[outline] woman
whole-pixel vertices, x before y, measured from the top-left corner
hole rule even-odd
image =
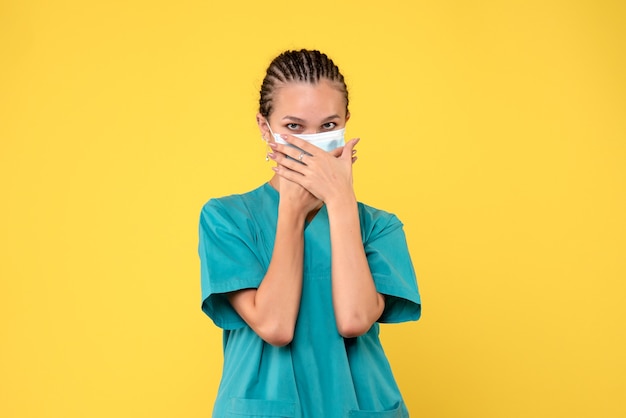
[[[257,122],[263,138],[271,148],[268,158],[276,162],[272,179],[251,192],[209,200],[201,212],[199,253],[201,259],[202,309],[223,331],[224,366],[222,379],[213,411],[213,417],[407,417],[408,413],[392,374],[379,340],[379,322],[399,322],[418,319],[421,312],[420,297],[401,222],[393,215],[357,202],[352,185],[352,164],[356,161],[355,138],[344,144],[343,132],[349,118],[347,89],[343,77],[331,59],[317,50],[286,51],[271,61],[261,88]]]

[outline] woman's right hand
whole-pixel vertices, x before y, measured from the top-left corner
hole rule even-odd
[[[280,205],[286,205],[293,210],[306,216],[311,212],[322,207],[322,201],[318,199],[303,187],[298,184],[283,177],[276,175],[275,178],[277,180],[280,196]]]
[[[318,209],[322,206],[323,202],[312,194],[305,188],[297,183],[277,174],[276,173],[272,181],[276,185],[280,195],[280,205],[287,205],[287,208],[293,209],[296,213],[300,213],[306,217],[309,213]],[[275,143],[271,143],[272,151],[268,156],[276,162],[276,156],[287,157],[286,155],[276,149]],[[276,171],[276,167],[273,167],[274,171]]]

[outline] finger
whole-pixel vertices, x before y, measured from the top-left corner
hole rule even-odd
[[[347,158],[351,158],[356,150],[354,150],[354,148],[358,143],[360,140],[360,138],[354,138],[349,141],[346,144],[343,148],[341,155],[343,157]]]
[[[329,155],[330,154],[335,157],[339,157],[342,155],[345,145],[343,146],[341,146],[333,150],[329,151]]]
[[[356,149],[352,149],[351,154],[351,156],[353,159],[356,158],[357,151]],[[338,156],[339,159],[343,153],[343,150]]]
[[[278,165],[272,168],[273,171],[282,178],[293,182],[303,187],[302,183],[304,176],[299,173],[289,169],[287,167],[280,165]]]
[[[302,174],[302,171],[306,166],[305,162],[299,159],[299,157],[288,157],[288,155],[280,152],[274,152],[267,155],[278,164],[285,167],[290,170],[295,171]],[[306,156],[300,150],[299,153],[303,155],[303,159]]]
[[[293,148],[291,146],[275,142],[270,142],[268,144],[272,150],[281,154],[286,154],[289,150]]]
[[[275,143],[270,143],[270,147],[274,150],[284,155],[300,162],[303,162],[303,158],[306,156],[311,156],[312,154],[297,148],[292,145],[287,145]]]
[[[335,157],[340,157],[343,153],[343,151],[347,145],[351,142],[353,142],[353,148],[359,142],[360,138],[355,138],[350,141],[344,145],[328,152],[330,154]],[[353,149],[352,149],[352,154],[353,154],[357,151]]]
[[[323,151],[318,147],[314,145],[309,142],[291,135],[284,134],[280,136],[286,142],[304,151],[310,155],[315,155],[316,152]]]

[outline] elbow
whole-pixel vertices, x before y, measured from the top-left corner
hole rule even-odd
[[[367,333],[372,327],[373,323],[365,319],[354,318],[347,320],[337,321],[337,328],[340,335],[345,338],[353,338],[358,337]]]
[[[293,337],[293,334],[290,334],[285,333],[281,334],[269,335],[262,339],[272,346],[281,347],[285,346],[292,342]]]
[[[340,335],[345,338],[354,338],[366,334],[378,320],[383,313],[385,305],[384,295],[378,294],[378,303],[369,309],[343,310],[335,310],[337,328]]]
[[[280,347],[288,345],[293,340],[294,332],[294,326],[276,324],[273,326],[266,327],[257,331],[257,334],[266,342],[270,345]]]

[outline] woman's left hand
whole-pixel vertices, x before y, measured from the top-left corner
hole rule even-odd
[[[288,143],[293,145],[299,149],[284,144],[272,143],[270,145],[273,151],[272,159],[278,163],[273,169],[279,176],[299,184],[320,200],[326,203],[334,199],[353,195],[352,164],[357,160],[355,147],[360,139],[356,138],[349,141],[342,147],[329,152],[323,150],[302,139],[289,135],[280,136]]]

